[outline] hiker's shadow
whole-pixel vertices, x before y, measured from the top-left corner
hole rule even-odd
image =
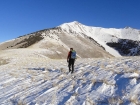
[[[41,71],[45,71],[45,68],[27,68],[28,70],[32,70]]]

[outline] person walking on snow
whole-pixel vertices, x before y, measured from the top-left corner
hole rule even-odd
[[[76,57],[76,51],[72,49],[74,48],[70,48],[70,50],[68,54],[67,59],[69,70],[69,72],[73,73],[74,71],[74,65]],[[72,66],[72,71],[71,69]]]

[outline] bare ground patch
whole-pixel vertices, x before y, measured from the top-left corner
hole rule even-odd
[[[5,59],[0,58],[0,66],[3,65],[8,64],[8,61]]]

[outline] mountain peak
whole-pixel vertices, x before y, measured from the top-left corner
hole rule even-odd
[[[84,33],[85,29],[85,25],[82,24],[77,21],[72,21],[74,22],[65,23],[59,26],[62,28],[62,29],[69,33],[82,33],[80,32]]]
[[[74,21],[69,23],[78,24],[82,24],[77,21]]]
[[[77,21],[72,21],[74,22],[70,22],[62,24],[63,25],[69,25],[72,26],[70,25],[74,26],[79,25],[83,25],[81,23]]]

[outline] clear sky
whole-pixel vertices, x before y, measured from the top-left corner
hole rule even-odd
[[[55,27],[67,22],[77,21],[85,25],[98,27],[111,28],[123,28],[127,26],[129,26],[133,28],[140,29],[140,0],[0,0],[0,42],[3,42],[7,40],[13,39],[19,36],[20,36],[43,29]]]

